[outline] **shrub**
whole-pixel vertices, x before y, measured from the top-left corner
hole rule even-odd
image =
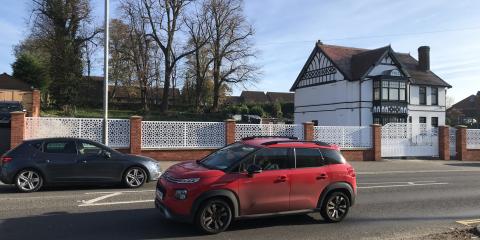
[[[262,107],[258,105],[257,105],[250,107],[250,114],[254,115],[258,115],[258,116],[262,117],[266,114],[265,113]]]

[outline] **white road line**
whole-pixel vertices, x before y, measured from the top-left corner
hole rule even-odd
[[[88,195],[95,194],[108,194],[117,192],[124,193],[134,193],[151,192],[155,192],[155,190],[140,190],[134,191],[136,190],[133,190],[129,191],[112,191],[96,192],[89,192],[83,193]]]
[[[449,183],[420,183],[416,184],[412,182],[410,182],[406,184],[392,185],[387,185],[375,186],[357,187],[359,189],[366,189],[381,188],[385,188],[402,187],[407,187],[420,186],[437,185],[445,185]]]
[[[117,196],[123,194],[120,192],[115,192],[113,193],[96,198],[90,200],[84,201],[82,201],[83,204],[81,205],[88,205],[93,204],[99,201],[112,197]]]
[[[98,203],[86,204],[82,204],[78,206],[80,207],[99,206],[111,205],[128,204],[139,203],[154,202],[154,200],[138,200],[134,201],[128,201],[112,202]]]
[[[480,172],[480,170],[420,170],[418,171],[388,171],[370,172],[357,172],[357,175],[374,175],[398,173],[438,173],[457,172]]]
[[[466,220],[456,221],[457,223],[469,226],[470,225],[476,225],[480,224],[480,219],[472,219],[470,220]]]
[[[374,185],[391,184],[397,184],[410,183],[408,182],[379,182],[363,183],[359,182],[358,185]],[[416,181],[413,183],[433,183],[437,181],[435,181]]]

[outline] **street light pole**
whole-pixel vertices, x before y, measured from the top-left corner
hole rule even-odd
[[[105,0],[105,12],[104,16],[105,20],[104,26],[104,32],[105,36],[104,41],[104,85],[103,94],[104,92],[103,100],[104,108],[103,131],[103,143],[108,146],[108,81],[109,51],[109,0]]]

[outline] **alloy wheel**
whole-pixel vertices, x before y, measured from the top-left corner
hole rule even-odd
[[[211,233],[215,233],[223,231],[230,224],[231,218],[231,213],[229,207],[222,202],[217,201],[213,201],[207,206],[205,208],[200,219],[204,229]]]
[[[329,217],[333,220],[339,220],[343,218],[347,212],[348,208],[348,203],[346,199],[342,196],[340,195],[336,195],[329,200],[327,204],[327,213]]]
[[[146,176],[145,172],[141,169],[137,168],[131,168],[127,173],[125,177],[126,181],[130,187],[138,187],[142,185],[145,181]]]
[[[36,171],[27,170],[20,173],[17,178],[17,185],[21,190],[26,192],[33,191],[39,187],[41,183],[41,178],[38,173],[34,172]]]

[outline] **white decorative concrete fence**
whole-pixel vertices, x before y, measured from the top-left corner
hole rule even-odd
[[[141,147],[147,149],[161,149],[196,148],[219,148],[225,146],[225,123],[221,122],[187,122],[153,121],[142,121],[142,134]]]
[[[342,149],[351,149],[372,148],[372,130],[370,126],[314,126],[314,140],[328,143],[338,145]]]
[[[467,129],[466,137],[467,141],[467,149],[480,149],[480,129]]]
[[[71,137],[88,139],[99,142],[102,142],[103,136],[103,119],[97,118],[49,118],[25,117],[25,139],[49,138],[58,137]],[[108,119],[109,131],[109,146],[116,148],[128,148],[130,144],[130,121],[125,119]]]
[[[303,126],[299,124],[236,124],[235,131],[235,141],[238,141],[245,137],[258,136],[281,136],[296,137],[299,139],[303,139]]]

